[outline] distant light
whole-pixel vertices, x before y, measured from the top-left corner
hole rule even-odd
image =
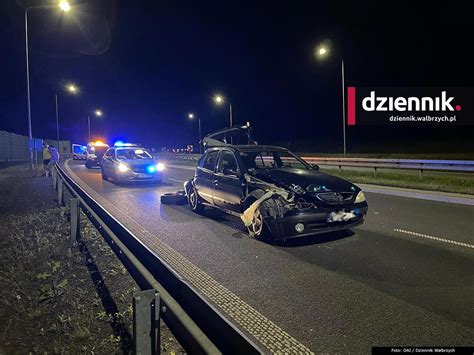
[[[188,116],[189,119],[193,119],[194,118],[194,114],[193,113],[189,113]]]
[[[327,45],[321,44],[315,50],[315,56],[319,58],[321,58],[326,57],[329,53],[329,49]]]
[[[66,89],[69,93],[74,94],[78,93],[78,91],[79,91],[77,86],[73,84],[68,84],[66,87]]]
[[[163,163],[159,163],[156,165],[156,169],[159,171],[163,171],[165,169],[165,165]]]
[[[129,169],[129,168],[126,164],[120,163],[118,167],[119,171],[124,172],[128,171]]]
[[[71,9],[71,7],[69,3],[68,2],[68,1],[63,0],[59,2],[59,7],[62,11],[67,12]]]
[[[136,154],[144,154],[144,151],[142,149],[138,149],[133,152]]]
[[[214,98],[215,103],[220,104],[224,102],[224,98],[220,95],[216,95]]]
[[[100,110],[95,110],[94,113],[97,117],[101,117],[103,116],[103,112]]]

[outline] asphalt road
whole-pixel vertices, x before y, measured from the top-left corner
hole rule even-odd
[[[68,161],[68,164],[75,175],[97,192],[158,238],[316,353],[327,352],[369,353],[372,346],[437,346],[474,345],[474,250],[470,245],[474,244],[474,206],[463,205],[380,194],[368,193],[369,214],[365,224],[350,231],[322,235],[279,244],[257,241],[248,237],[240,220],[210,209],[202,216],[192,213],[187,206],[160,205],[160,194],[182,188],[181,182],[191,177],[193,172],[187,169],[167,168],[165,183],[157,185],[118,186],[102,180],[98,169],[87,170],[81,162]]]

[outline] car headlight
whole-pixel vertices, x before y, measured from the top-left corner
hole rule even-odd
[[[163,171],[165,169],[165,165],[162,163],[158,163],[156,166],[157,171]]]
[[[97,157],[95,154],[89,154],[89,158],[94,159]]]
[[[130,170],[130,169],[126,164],[120,163],[118,166],[118,170],[121,172],[126,172]]]
[[[366,201],[365,195],[364,195],[363,191],[359,191],[359,192],[355,200],[355,203],[360,203]]]

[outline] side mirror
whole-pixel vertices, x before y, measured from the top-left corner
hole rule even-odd
[[[315,170],[319,170],[319,166],[316,164],[312,164],[313,169]]]
[[[224,168],[223,170],[223,174],[227,176],[239,176],[238,172],[232,169],[228,168]]]

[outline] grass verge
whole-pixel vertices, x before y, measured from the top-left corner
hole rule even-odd
[[[71,245],[69,239],[69,207],[56,207],[55,196],[50,179],[38,176],[24,167],[16,166],[0,170],[0,194],[4,200],[0,207],[0,303],[0,354],[50,353],[73,354],[79,353],[102,354],[130,353],[132,349],[132,295],[138,289],[134,281],[106,243],[87,219],[83,216],[81,223],[82,243]],[[161,331],[162,353],[183,353],[182,349],[162,322]]]

